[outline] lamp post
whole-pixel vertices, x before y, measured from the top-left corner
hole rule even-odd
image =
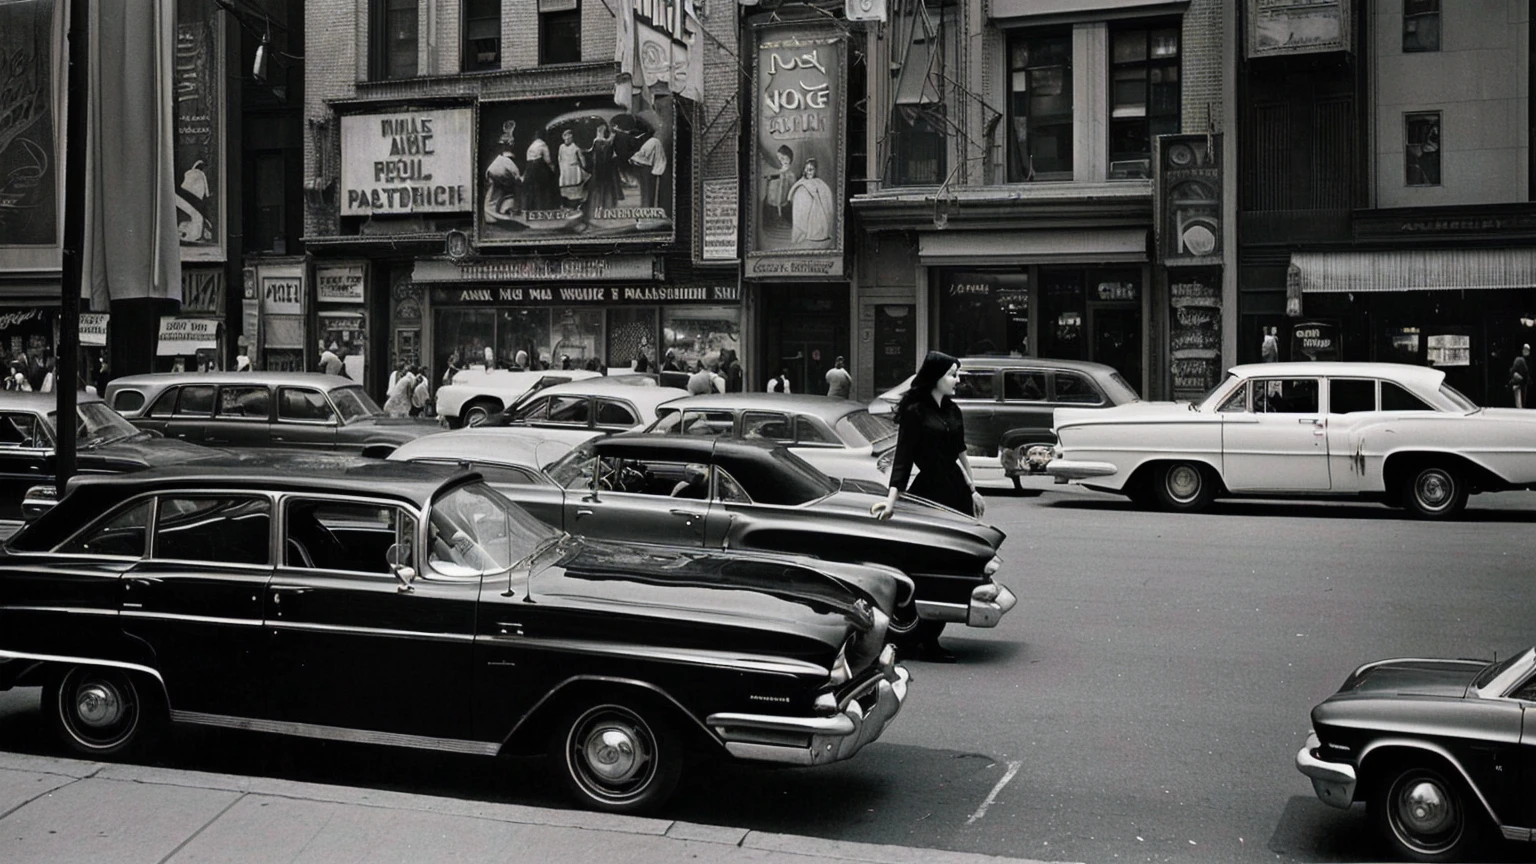
[[[55,485],[60,496],[76,470],[77,418],[77,390],[79,379],[79,315],[84,253],[86,179],[85,165],[87,149],[86,131],[89,91],[89,0],[69,0],[68,57],[64,213],[64,228],[58,350],[56,356],[55,392],[57,400]]]

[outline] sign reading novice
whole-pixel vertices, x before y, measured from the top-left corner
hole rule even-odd
[[[756,149],[753,155],[753,196],[746,209],[749,221],[746,275],[750,278],[811,280],[844,276],[843,211],[844,207],[845,125],[844,38],[824,23],[759,26],[753,84]]]
[[[473,120],[471,109],[457,109],[342,116],[341,200],[343,216],[469,211],[473,209],[471,147]]]

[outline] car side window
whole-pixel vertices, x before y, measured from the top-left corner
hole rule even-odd
[[[1434,411],[1434,408],[1400,386],[1392,382],[1381,381],[1381,411]]]
[[[1059,371],[1054,374],[1057,403],[1097,405],[1104,403],[1104,398],[1095,385],[1086,377],[1077,373]]]
[[[126,389],[117,392],[113,397],[112,408],[120,413],[128,413],[136,411],[145,404],[145,396],[141,391]]]
[[[549,405],[548,420],[554,423],[587,424],[590,414],[589,398],[583,396],[555,396],[550,399]]]
[[[176,414],[183,416],[212,416],[214,407],[216,388],[212,386],[196,385],[198,386],[183,386],[180,390],[180,398],[177,404]]]
[[[280,420],[323,422],[334,420],[334,412],[323,394],[316,390],[302,388],[284,387],[279,390],[278,415]]]
[[[749,504],[753,501],[738,481],[722,468],[716,467],[717,481],[717,498],[724,503],[737,504]]]
[[[1267,379],[1253,381],[1254,395],[1253,404],[1255,413],[1313,414],[1319,411],[1319,381],[1315,379]]]
[[[145,553],[145,542],[152,501],[147,499],[110,513],[54,550],[61,554],[104,555],[142,558]]]
[[[413,548],[416,535],[416,523],[414,518],[395,507],[361,502],[353,503],[328,500],[289,499],[285,508],[284,563],[289,567],[393,575],[387,556],[389,548],[399,542]]]
[[[1375,380],[1357,379],[1329,379],[1329,414],[1345,414],[1365,412],[1372,412],[1376,410],[1376,384]]]
[[[723,437],[731,436],[734,425],[734,415],[728,411],[707,411],[692,410],[682,412],[681,430],[682,434],[698,436]]]
[[[513,416],[513,420],[520,421],[530,421],[547,419],[550,399],[546,398],[539,398],[533,400],[516,410]]]
[[[271,519],[271,502],[264,497],[246,496],[183,496],[167,495],[161,497],[155,527],[153,552],[154,558],[229,564],[262,565],[270,563],[269,542]]]
[[[0,449],[35,448],[44,448],[49,446],[49,441],[36,415],[30,412],[8,411],[0,413]]]
[[[179,388],[172,387],[165,390],[154,402],[148,413],[151,417],[168,417],[173,414]]]
[[[1536,702],[1536,675],[1529,679],[1521,686],[1515,689],[1511,696],[1513,698],[1530,702]]]
[[[538,485],[538,480],[529,472],[517,467],[480,462],[474,462],[473,469],[481,474],[486,482],[493,485]]]
[[[1046,373],[1042,371],[1026,370],[1005,370],[1003,373],[1004,399],[1010,401],[1042,401],[1046,399]]]
[[[788,415],[775,412],[748,411],[743,413],[742,428],[742,438],[749,439],[788,442],[793,441],[793,429]]]
[[[631,409],[622,403],[606,400],[599,400],[598,407],[596,425],[629,428],[637,425],[639,421]]]
[[[841,444],[838,440],[826,432],[822,431],[814,421],[804,416],[796,416],[795,421],[796,441],[801,444]]]
[[[251,418],[265,420],[270,417],[270,396],[267,386],[238,386],[236,387],[224,387],[220,389],[218,416],[225,417]]]
[[[995,371],[990,369],[980,370],[966,370],[962,368],[959,373],[959,378],[954,395],[954,399],[975,399],[994,400],[996,395],[995,378]]]
[[[704,499],[708,497],[709,466],[704,464],[607,456],[600,459],[600,488],[613,492],[666,497]]]
[[[1248,384],[1243,384],[1223,402],[1217,410],[1221,413],[1248,413]]]

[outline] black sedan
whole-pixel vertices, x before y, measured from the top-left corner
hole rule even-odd
[[[441,436],[406,444],[389,457],[401,461],[470,462],[490,476],[493,485],[537,517],[558,528],[596,538],[720,549],[748,549],[814,556],[831,561],[887,565],[912,577],[915,600],[896,609],[890,631],[897,640],[921,641],[937,634],[950,622],[993,628],[1016,603],[1015,594],[992,578],[1002,565],[997,553],[1006,535],[995,527],[918,497],[902,496],[894,517],[881,523],[870,516],[871,505],[886,498],[884,486],[855,480],[834,480],[782,447],[712,438],[634,433],[590,439],[542,467],[529,458],[530,449]],[[516,429],[495,430],[516,437]]]
[[[1327,804],[1346,809],[1357,801],[1365,800],[1370,818],[1396,852],[1409,860],[1429,862],[1472,860],[1491,838],[1536,842],[1536,649],[1527,649],[1501,661],[1401,659],[1370,663],[1353,670],[1338,691],[1312,710],[1313,732],[1296,757],[1297,769],[1310,778],[1317,796]]]
[[[44,716],[68,748],[91,759],[117,755],[143,744],[162,721],[479,755],[545,751],[564,786],[582,806],[622,813],[655,809],[676,786],[688,752],[801,766],[846,759],[878,736],[905,700],[908,677],[885,642],[886,616],[816,568],[735,553],[630,548],[575,539],[534,519],[470,473],[451,468],[299,455],[285,464],[258,459],[77,480],[60,503],[14,537],[0,554],[0,688],[42,684]]]

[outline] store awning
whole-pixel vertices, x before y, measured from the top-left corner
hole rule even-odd
[[[1360,293],[1405,291],[1515,289],[1536,287],[1536,248],[1514,249],[1410,250],[1322,253],[1297,252],[1292,254],[1289,281],[1304,293]]]
[[[219,320],[214,319],[181,318],[168,316],[160,318],[160,325],[157,350],[157,356],[193,356],[200,349],[216,349]]]
[[[923,233],[919,235],[919,255],[921,264],[928,265],[1041,264],[1074,264],[1139,263],[1147,261],[1147,230],[1143,228],[1122,229],[1037,231],[962,231],[939,233]]]

